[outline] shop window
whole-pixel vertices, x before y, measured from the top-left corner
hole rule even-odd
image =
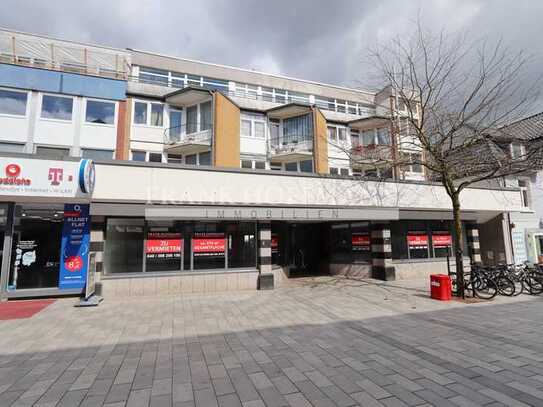
[[[184,241],[181,233],[174,225],[172,221],[159,222],[157,221],[148,221],[145,245],[145,257],[146,265],[145,272],[162,271],[178,271],[182,270],[182,260],[184,245]]]
[[[61,242],[63,218],[63,206],[49,205],[45,206],[33,205],[16,205],[15,210],[15,215],[11,265],[8,286],[8,290],[44,288],[58,288],[59,279]]]
[[[450,231],[445,230],[443,231],[432,231],[432,241],[433,253],[434,257],[445,257],[453,255],[452,250],[453,244],[452,235]]]
[[[144,219],[140,218],[107,218],[105,250],[105,265],[107,273],[116,274],[142,272],[143,268],[143,253],[144,231]]]
[[[370,222],[357,222],[351,224],[351,243],[352,261],[356,263],[357,262],[371,262],[371,247]]]
[[[196,223],[194,226],[194,233],[192,239],[192,244],[193,270],[210,269],[222,269],[226,267],[226,238],[222,224],[212,223]]]
[[[331,258],[332,262],[343,263],[350,263],[352,259],[351,238],[352,240],[350,226],[347,222],[344,224],[335,224],[331,225],[330,234],[330,248]]]

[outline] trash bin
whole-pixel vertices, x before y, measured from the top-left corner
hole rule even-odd
[[[447,301],[451,300],[451,295],[452,290],[450,276],[443,274],[436,274],[430,276],[431,298],[443,301]]]

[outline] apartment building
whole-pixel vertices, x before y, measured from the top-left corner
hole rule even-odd
[[[301,275],[336,273],[384,279],[419,277],[446,270],[447,258],[453,251],[450,204],[442,186],[427,181],[425,171],[416,164],[393,170],[386,165],[395,154],[424,155],[410,137],[404,107],[397,104],[391,87],[375,93],[129,49],[116,49],[0,30],[0,156],[6,177],[0,179],[2,266],[0,292],[3,297],[74,294],[83,290],[89,252],[94,253],[103,295],[136,295],[257,288],[259,275],[273,273],[277,286],[287,279]],[[480,260],[478,229],[495,217],[512,211],[523,212],[519,188],[470,188],[462,197],[466,251],[474,261]]]

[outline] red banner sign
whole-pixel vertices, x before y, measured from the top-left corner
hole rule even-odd
[[[146,254],[156,254],[179,253],[182,251],[183,243],[183,239],[181,239],[181,235],[179,233],[161,232],[150,232],[147,237],[146,244]]]
[[[452,246],[452,236],[449,234],[433,234],[432,238],[433,246],[436,248],[442,248]]]
[[[271,238],[271,249],[272,253],[274,253],[278,252],[279,246],[279,239],[277,235],[272,235]]]
[[[428,235],[420,234],[408,234],[407,237],[408,246],[411,248],[424,248],[428,247]]]
[[[352,234],[352,246],[353,250],[369,250],[370,248],[370,238],[369,234]]]
[[[192,240],[193,253],[212,254],[224,254],[225,250],[225,241],[224,237],[214,237],[212,238],[196,238]]]

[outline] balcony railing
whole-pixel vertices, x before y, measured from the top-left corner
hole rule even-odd
[[[198,152],[207,151],[211,147],[212,133],[210,126],[199,126],[197,123],[193,124],[190,123],[171,127],[165,130],[164,135],[164,141],[166,148],[169,152],[184,154],[189,154]]]
[[[68,72],[99,76],[126,80],[130,69],[130,61],[129,54],[109,48],[88,46],[19,33],[6,31],[0,31],[0,63],[5,63]]]
[[[270,157],[277,161],[282,158],[287,159],[293,159],[302,158],[313,154],[313,142],[312,138],[308,136],[297,138],[271,138],[269,144]]]
[[[380,163],[385,164],[390,163],[393,157],[392,151],[392,147],[390,145],[370,144],[368,145],[358,145],[354,146],[351,150],[351,160],[353,166],[364,166],[369,164],[373,165],[380,164]]]

